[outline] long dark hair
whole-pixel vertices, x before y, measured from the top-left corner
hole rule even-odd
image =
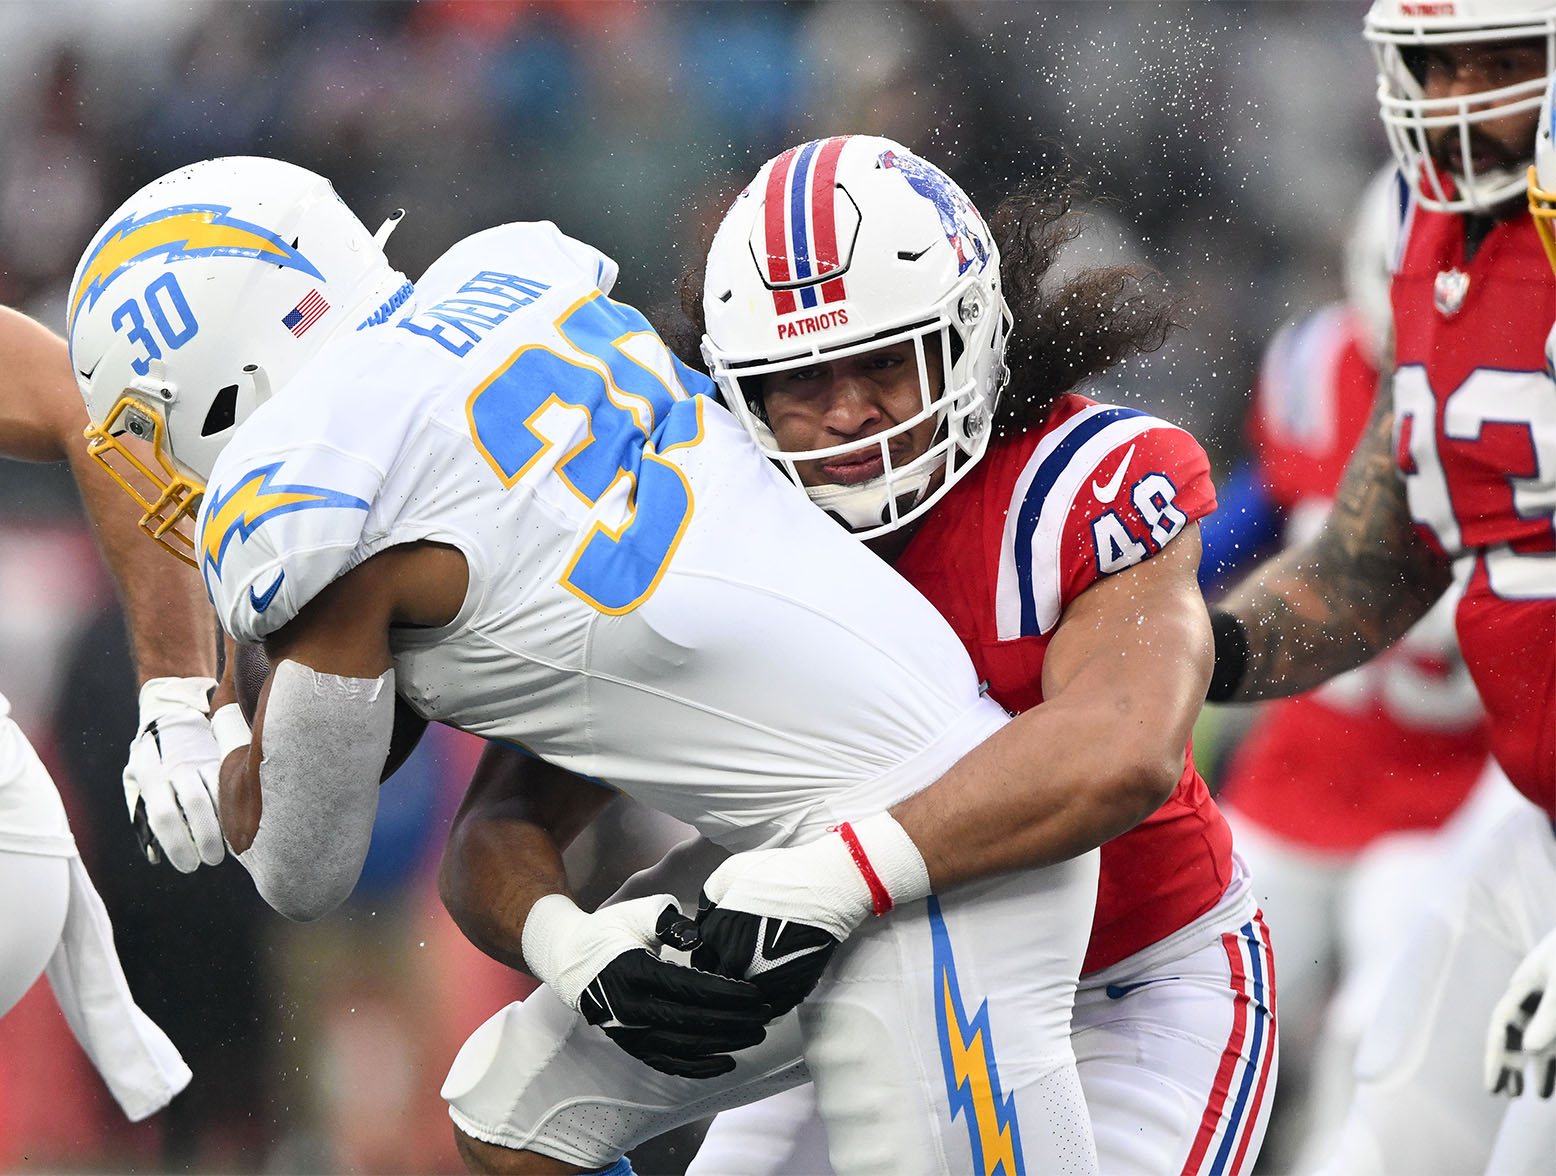
[[[1082,233],[1086,220],[1073,209],[1086,196],[1076,184],[1049,189],[1022,187],[998,203],[988,223],[1000,251],[1004,292],[1014,320],[1006,355],[1011,378],[1002,395],[993,425],[995,437],[1015,435],[1040,425],[1060,396],[1133,355],[1157,350],[1177,325],[1182,300],[1167,291],[1155,271],[1143,266],[1096,266],[1073,273],[1054,289],[1048,280],[1063,247]],[[650,315],[666,344],[685,362],[702,371],[700,344],[705,324],[702,302],[706,258],[700,258],[681,272],[677,306],[662,306]]]
[[[1156,351],[1178,325],[1182,301],[1166,290],[1155,270],[1142,266],[1100,266],[1083,269],[1066,277],[1055,289],[1048,279],[1063,247],[1082,233],[1086,221],[1072,210],[1085,193],[1072,183],[1054,191],[1021,188],[1000,202],[990,218],[990,228],[1001,252],[1001,275],[1014,322],[1006,354],[1010,377],[993,422],[996,436],[1014,435],[1042,424],[1057,398],[1135,354]]]

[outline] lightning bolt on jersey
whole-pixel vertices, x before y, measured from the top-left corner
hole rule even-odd
[[[1469,261],[1464,256],[1464,218],[1413,207],[1407,214],[1405,245],[1391,291],[1396,325],[1396,367],[1393,389],[1396,460],[1406,482],[1411,513],[1427,540],[1452,560],[1463,594],[1455,613],[1460,647],[1487,712],[1493,752],[1509,778],[1528,798],[1556,816],[1556,385],[1546,368],[1542,346],[1556,314],[1556,286],[1530,217],[1520,214],[1496,223]]]
[[[1040,430],[991,446],[984,459],[928,516],[895,566],[950,621],[994,699],[1015,713],[1042,703],[1041,674],[1046,649],[1066,606],[1097,580],[1151,558],[1187,526],[1215,509],[1208,459],[1192,436],[1154,416],[1073,396],[1063,397]],[[1083,971],[1104,968],[1179,929],[1215,906],[1232,878],[1230,831],[1187,753],[1183,775],[1169,800],[1139,826],[1103,845],[1096,916]]]
[[[1220,798],[1260,825],[1296,843],[1331,852],[1354,852],[1389,831],[1437,827],[1457,810],[1475,786],[1489,748],[1475,688],[1456,650],[1451,593],[1389,651],[1314,691],[1265,705],[1229,765]],[[1379,375],[1362,348],[1366,323],[1344,304],[1333,304],[1278,332],[1264,352],[1247,431],[1259,473],[1285,515],[1287,540],[1300,543],[1321,523],[1379,392]]]
[[[291,620],[322,588],[383,548],[433,540],[463,552],[471,583],[460,615],[443,630],[392,632],[397,689],[422,716],[515,744],[687,821],[729,849],[778,843],[881,808],[924,785],[1005,720],[1000,708],[978,697],[976,677],[955,636],[927,603],[775,471],[711,395],[712,383],[675,361],[639,313],[607,297],[616,269],[604,256],[545,224],[500,226],[460,242],[430,268],[399,318],[333,343],[242,425],[217,462],[201,510],[196,543],[204,576],[225,628],[240,641],[258,640]]]

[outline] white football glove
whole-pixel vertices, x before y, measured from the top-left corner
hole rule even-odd
[[[812,992],[837,945],[871,914],[884,915],[896,905],[926,897],[932,888],[922,855],[898,822],[886,812],[856,822],[838,825],[816,840],[801,846],[736,854],[717,868],[705,883],[697,922],[703,943],[691,954],[694,967],[750,980],[767,995],[777,1015],[788,1011]]]
[[[1484,1077],[1489,1092],[1520,1096],[1524,1090],[1524,1063],[1532,1063],[1537,1091],[1542,1098],[1549,1098],[1556,1090],[1556,929],[1531,950],[1513,974],[1507,989],[1494,1008],[1487,1037]]]
[[[153,865],[166,858],[179,872],[192,873],[200,864],[215,865],[226,855],[218,811],[217,790],[220,750],[208,715],[208,699],[216,684],[211,678],[170,678],[149,679],[140,690],[139,731],[131,745],[123,777],[127,807],[142,851]]]
[[[772,1011],[754,985],[658,958],[661,945],[687,952],[698,944],[696,927],[670,895],[654,895],[609,906],[590,914],[582,911],[565,895],[551,893],[534,904],[522,931],[522,948],[528,968],[565,1003],[601,1029],[626,1052],[663,1073],[701,1079],[728,1072],[736,1065],[730,1053],[760,1043]]]

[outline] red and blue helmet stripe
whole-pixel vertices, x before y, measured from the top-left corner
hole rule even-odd
[[[844,266],[839,254],[834,191],[839,158],[848,136],[809,142],[784,152],[774,162],[768,177],[765,198],[765,236],[768,285],[773,288],[775,311],[780,315],[843,300],[846,296],[843,277],[827,277],[840,272]]]

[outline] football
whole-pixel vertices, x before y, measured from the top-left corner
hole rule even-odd
[[[234,663],[234,680],[239,706],[246,720],[252,723],[262,688],[270,672],[270,661],[262,643],[239,643],[236,648]],[[395,699],[395,711],[390,746],[380,780],[386,780],[398,769],[415,749],[427,725],[427,720],[418,715],[398,694]]]

